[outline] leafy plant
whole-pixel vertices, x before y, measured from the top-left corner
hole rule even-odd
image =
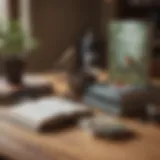
[[[37,48],[38,42],[37,44],[37,40],[30,36],[29,36],[26,34],[21,26],[21,24],[17,21],[11,21],[6,29],[0,30],[0,52],[2,56],[6,57],[10,57],[18,56],[16,57],[22,56],[22,57],[29,53],[33,50]]]

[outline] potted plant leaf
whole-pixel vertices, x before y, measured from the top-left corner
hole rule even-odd
[[[24,72],[25,66],[25,58],[31,51],[37,47],[37,43],[35,39],[32,37],[27,35],[24,31],[19,21],[11,21],[10,23],[9,21],[8,27],[4,30],[0,30],[0,53],[4,63],[4,68],[6,79],[11,85],[21,85],[22,83],[22,77]]]

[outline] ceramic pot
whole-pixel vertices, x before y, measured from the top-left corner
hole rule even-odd
[[[4,67],[6,79],[11,85],[22,85],[22,77],[24,72],[24,68],[25,64],[23,60],[22,59],[14,58],[9,58],[11,59],[6,59],[4,62]]]

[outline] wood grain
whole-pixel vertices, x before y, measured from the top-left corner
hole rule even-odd
[[[38,159],[43,160],[47,159],[48,160],[54,159],[67,160],[95,160],[99,159],[106,160],[104,159],[115,160],[146,160],[159,159],[160,157],[159,149],[160,145],[160,131],[158,127],[153,126],[149,124],[144,125],[144,124],[133,122],[127,123],[138,135],[137,139],[131,141],[125,142],[116,142],[104,141],[97,139],[95,139],[84,132],[78,128],[74,128],[64,132],[42,135],[26,131],[7,123],[4,122],[0,124],[0,147],[1,153],[9,154],[13,158],[19,160],[27,160]]]
[[[15,160],[70,160],[160,160],[160,154],[159,150],[160,146],[160,127],[152,124],[145,124],[141,122],[123,119],[119,119],[122,121],[131,129],[135,132],[137,136],[135,139],[128,141],[116,141],[102,140],[93,137],[81,129],[77,127],[65,130],[60,132],[40,134],[26,130],[14,125],[7,122],[1,120],[0,125],[0,154],[11,158]],[[62,80],[60,84],[56,87],[56,93],[60,94],[61,87],[67,88],[67,82]],[[55,89],[55,84],[59,82],[59,78],[63,75],[59,75],[54,77],[50,76],[45,76],[53,81],[53,86]],[[3,109],[1,114],[5,114],[7,111]],[[65,88],[63,93],[65,92]]]

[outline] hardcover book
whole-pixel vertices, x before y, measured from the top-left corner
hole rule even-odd
[[[130,20],[118,21],[112,21],[109,25],[108,31],[109,39],[109,47],[108,45],[109,51],[109,66],[110,82],[113,83],[118,83],[138,85],[144,85],[148,84],[148,80],[149,76],[148,77],[149,61],[149,48],[150,26],[147,22]]]
[[[86,90],[83,100],[89,106],[98,108],[97,107],[110,114],[118,115],[119,116],[123,115],[130,116],[138,116],[144,114],[144,108],[151,100],[151,92],[150,94],[151,89],[150,87],[136,86],[131,86],[133,85],[128,86],[126,85],[122,87],[118,87],[114,85],[104,85],[96,84],[91,86]]]

